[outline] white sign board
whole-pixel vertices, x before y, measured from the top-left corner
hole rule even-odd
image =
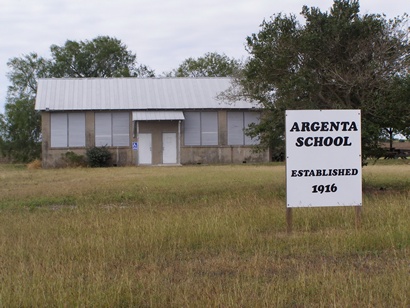
[[[286,115],[286,173],[287,195],[287,207],[340,206],[357,206],[362,204],[361,140],[361,119],[360,110],[287,110]]]

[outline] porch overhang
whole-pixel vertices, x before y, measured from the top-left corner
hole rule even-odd
[[[186,120],[182,111],[134,111],[132,115],[133,122],[134,121],[155,121],[174,120]]]

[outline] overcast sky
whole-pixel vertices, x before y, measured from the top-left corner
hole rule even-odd
[[[144,64],[155,70],[157,75],[178,67],[181,62],[190,57],[198,58],[208,52],[224,53],[228,56],[243,60],[247,55],[244,46],[246,37],[257,32],[262,21],[279,12],[299,14],[303,5],[318,7],[323,11],[331,7],[333,0],[0,0],[0,35],[1,39],[0,58],[0,113],[3,113],[7,87],[9,83],[6,75],[9,70],[6,63],[10,59],[34,52],[46,58],[50,57],[49,48],[52,44],[63,45],[68,40],[90,40],[101,35],[107,35],[121,40],[136,55],[139,64]],[[410,0],[361,0],[361,13],[384,13],[390,18],[410,12]]]

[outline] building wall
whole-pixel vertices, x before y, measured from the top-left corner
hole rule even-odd
[[[95,146],[95,111],[85,111],[85,119],[86,134],[85,138],[86,142],[86,147],[78,147],[56,148],[51,148],[51,112],[46,112],[42,111],[42,164],[43,168],[54,168],[63,167],[67,164],[63,158],[66,153],[70,151],[78,155],[82,155],[85,157],[87,148]],[[112,155],[112,163],[119,166],[130,165],[134,162],[132,148],[130,147],[110,147],[109,149]],[[136,139],[133,138],[132,127],[130,126],[130,145]],[[131,114],[130,112],[130,123],[132,123]]]
[[[162,133],[176,133],[179,140],[176,142],[181,146],[178,152],[178,160],[182,164],[224,164],[252,162],[270,162],[269,151],[254,154],[252,146],[233,146],[227,145],[227,112],[223,110],[218,112],[218,145],[212,146],[184,146],[184,120],[178,125],[179,121],[143,121],[136,123],[132,121],[132,112],[130,112],[130,126],[129,134],[130,142],[128,147],[110,147],[109,149],[112,154],[114,166],[138,165],[138,150],[133,150],[132,145],[133,142],[138,142],[137,135],[141,133],[152,133],[152,164],[157,165],[162,164],[162,157],[163,153],[162,138]],[[86,143],[86,147],[78,148],[51,148],[50,133],[51,129],[50,125],[51,121],[50,112],[42,112],[42,162],[44,168],[50,168],[61,167],[66,164],[62,158],[68,151],[85,156],[86,148],[95,146],[95,113],[98,111],[85,111]]]
[[[255,153],[252,151],[252,147],[238,146],[220,146],[216,147],[181,147],[181,164],[228,164],[249,163],[253,163],[268,162],[269,158],[268,151],[260,153]]]
[[[52,153],[51,155],[49,147],[50,139],[50,113],[48,112],[41,112],[41,120],[42,142],[42,162],[43,168],[51,167],[54,165],[51,163],[52,157]]]
[[[181,157],[181,164],[233,164],[251,162],[266,162],[270,161],[269,155],[269,151],[265,151],[261,153],[254,153],[252,146],[234,146],[228,145],[227,111],[221,109],[218,113],[218,124],[219,128],[218,132],[219,146],[185,146],[184,143],[183,122],[182,124],[181,141],[181,149],[180,153]]]

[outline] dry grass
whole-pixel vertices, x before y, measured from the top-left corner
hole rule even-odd
[[[27,170],[24,166],[0,165],[0,307],[64,306],[135,307],[410,307],[410,256],[409,165],[393,166],[374,165],[364,168],[364,200],[362,229],[355,230],[353,208],[337,208],[294,209],[294,233],[287,236],[285,221],[285,190],[284,165],[208,166],[157,168],[138,168]]]
[[[27,164],[27,168],[30,169],[40,169],[42,168],[42,164],[40,160],[38,159],[35,160]]]

